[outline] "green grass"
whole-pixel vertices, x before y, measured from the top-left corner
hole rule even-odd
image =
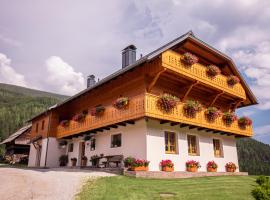
[[[117,176],[115,177],[108,177],[95,180],[89,180],[83,187],[82,191],[77,195],[76,199],[81,200],[89,200],[87,199],[96,200],[120,200],[124,199],[133,200],[170,199],[189,200],[199,199],[206,200],[246,200],[253,199],[251,192],[255,185],[256,176],[240,176],[208,177],[199,178],[179,179],[163,180],[134,178],[122,176]],[[161,198],[159,193],[175,193],[175,197],[165,198]]]

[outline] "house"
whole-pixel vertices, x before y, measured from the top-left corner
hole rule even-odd
[[[24,126],[18,130],[3,141],[0,144],[5,144],[5,151],[6,149],[5,155],[10,157],[12,158],[14,162],[19,162],[22,157],[27,158],[28,158],[30,150],[30,146],[29,141],[30,143],[31,129],[31,124],[29,124]]]
[[[236,138],[243,137],[251,137],[253,132],[251,123],[242,124],[235,119],[234,111],[239,108],[257,104],[257,100],[236,67],[232,59],[199,39],[190,31],[136,61],[136,48],[133,44],[122,50],[122,69],[116,72],[100,81],[96,82],[93,75],[88,77],[87,89],[52,107],[31,119],[33,127],[31,131],[31,145],[29,166],[55,167],[59,166],[58,158],[62,155],[68,155],[69,159],[68,165],[71,166],[70,158],[77,158],[77,167],[82,164],[82,157],[86,156],[88,160],[87,165],[91,166],[91,156],[98,155],[121,155],[125,157],[132,156],[139,159],[150,160],[149,171],[160,171],[159,163],[163,159],[170,159],[174,162],[176,171],[186,171],[185,162],[189,160],[199,161],[202,166],[199,170],[206,171],[206,162],[214,160],[219,166],[218,171],[225,171],[225,164],[231,162],[238,163],[236,144]],[[214,116],[210,113],[214,106],[216,111],[227,112],[224,116]]]

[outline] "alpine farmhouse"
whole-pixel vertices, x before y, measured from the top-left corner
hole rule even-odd
[[[136,60],[136,48],[133,44],[122,50],[122,68],[118,71],[96,83],[94,75],[88,77],[88,86],[85,90],[54,106],[30,120],[32,124],[29,166],[52,167],[59,167],[59,156],[68,155],[68,166],[72,166],[71,158],[77,158],[76,166],[86,165],[90,167],[93,156],[100,157],[120,155],[124,158],[131,156],[135,158],[149,161],[149,171],[160,171],[160,161],[170,159],[174,164],[174,171],[186,171],[186,161],[193,160],[200,162],[201,167],[199,171],[203,172],[207,170],[206,164],[210,161],[215,161],[218,165],[218,172],[226,172],[225,163],[233,162],[238,166],[236,143],[236,138],[243,137],[249,137],[253,135],[252,125],[248,119],[234,116],[235,110],[239,108],[257,104],[257,100],[236,67],[232,59],[199,39],[191,31],[152,52]],[[124,166],[121,159],[118,167]],[[86,158],[88,162],[83,162]]]

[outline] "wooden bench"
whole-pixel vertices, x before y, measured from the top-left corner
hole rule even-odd
[[[117,168],[118,166],[119,168],[119,164],[123,161],[123,155],[114,155],[110,156],[106,156],[107,158],[106,166],[109,167],[110,167],[110,163],[115,163]]]

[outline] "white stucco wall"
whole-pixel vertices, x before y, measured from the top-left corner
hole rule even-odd
[[[48,141],[48,147],[47,156],[46,167],[59,167],[59,157],[66,154],[66,149],[60,148],[59,147],[59,142],[56,138],[52,137],[50,137]]]
[[[37,150],[35,148],[33,144],[30,144],[30,148],[29,157],[28,166],[31,167],[35,167],[36,165]]]
[[[222,172],[225,171],[225,164],[228,162],[234,162],[238,167],[238,162],[236,144],[234,136],[223,136],[219,134],[208,133],[204,131],[199,131],[196,129],[181,128],[178,126],[170,126],[170,124],[161,124],[156,120],[149,120],[147,124],[147,159],[150,161],[149,170],[154,171],[160,171],[159,162],[163,159],[171,159],[175,165],[175,171],[186,171],[185,165],[186,161],[190,160],[194,160],[199,161],[202,167],[198,171],[206,171],[206,164],[210,161],[214,160],[218,165],[218,171]],[[177,154],[166,154],[165,152],[164,131],[172,131],[176,133],[177,139]],[[199,141],[199,148],[200,156],[189,156],[188,151],[187,134],[193,134],[197,136]],[[223,145],[223,158],[218,158],[214,156],[213,145],[213,138],[220,139]]]

